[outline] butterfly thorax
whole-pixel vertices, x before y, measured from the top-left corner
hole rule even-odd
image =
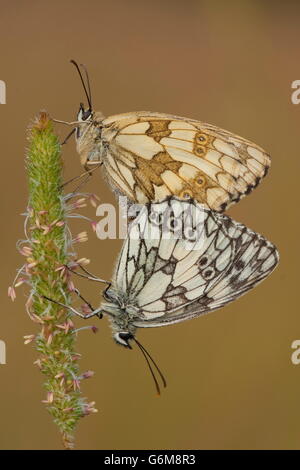
[[[81,165],[85,165],[91,163],[101,163],[106,152],[105,142],[102,138],[102,132],[103,126],[102,124],[104,117],[101,112],[95,112],[90,115],[88,119],[84,120],[78,119],[80,122],[76,130],[76,144],[77,150],[80,156]]]
[[[103,313],[109,316],[114,334],[125,331],[134,334],[136,329],[133,325],[134,319],[139,318],[140,316],[139,308],[136,303],[127,296],[122,292],[112,288],[109,288],[106,292],[106,298],[109,300],[101,305]]]

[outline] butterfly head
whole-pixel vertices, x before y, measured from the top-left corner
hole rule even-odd
[[[134,335],[131,333],[127,331],[120,331],[116,333],[113,336],[116,343],[121,345],[127,348],[132,349],[132,347],[129,342],[130,340],[134,340]]]
[[[84,122],[92,120],[93,116],[93,112],[90,106],[89,108],[85,110],[84,108],[84,104],[82,103],[80,103],[79,111],[78,112],[77,117],[77,121],[80,122]]]
[[[97,164],[102,163],[102,158],[104,151],[102,147],[101,140],[102,120],[103,122],[104,117],[101,112],[93,112],[91,88],[88,73],[86,67],[82,64],[78,65],[73,59],[71,62],[76,68],[80,78],[88,104],[87,109],[81,102],[77,116],[77,123],[75,136],[76,138],[77,150],[79,154],[82,165],[88,170],[90,164]],[[81,70],[83,69],[85,76],[85,81]]]

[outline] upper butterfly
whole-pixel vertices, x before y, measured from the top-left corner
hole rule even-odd
[[[215,126],[191,119],[160,113],[142,111],[125,113],[106,118],[99,112],[94,112],[92,108],[91,92],[87,73],[87,87],[76,62],[71,61],[77,68],[90,106],[85,110],[81,102],[76,124],[76,136],[77,148],[82,164],[87,168],[94,164],[103,164],[108,179],[114,190],[126,196],[132,201],[144,204],[150,201],[160,201],[171,195],[184,199],[193,199],[216,211],[223,211],[230,205],[238,201],[253,190],[267,173],[270,163],[270,157],[261,147],[243,138]]]

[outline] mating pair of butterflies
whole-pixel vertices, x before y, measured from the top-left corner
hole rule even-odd
[[[104,294],[106,300],[100,310],[110,318],[115,340],[124,346],[130,347],[129,341],[135,338],[136,328],[163,326],[190,319],[224,306],[252,288],[270,274],[277,265],[279,257],[275,246],[262,236],[222,214],[227,207],[252,191],[266,174],[270,165],[270,157],[263,149],[251,142],[220,128],[191,119],[151,112],[132,112],[106,118],[99,112],[93,112],[88,75],[86,85],[77,63],[72,61],[78,70],[88,101],[88,110],[81,104],[75,125],[76,141],[82,164],[87,168],[101,164],[107,178],[115,191],[126,196],[131,202],[144,205],[140,214],[131,224],[118,261],[111,285]],[[173,226],[180,220],[181,232],[178,236]]]

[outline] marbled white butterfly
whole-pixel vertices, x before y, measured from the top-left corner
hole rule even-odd
[[[161,113],[144,111],[124,113],[106,118],[101,113],[93,111],[90,87],[87,73],[87,86],[75,61],[70,61],[77,67],[88,101],[88,109],[81,102],[76,123],[69,123],[77,126],[68,137],[75,131],[77,147],[81,162],[87,169],[94,165],[102,165],[108,180],[115,191],[127,196],[129,200],[143,204],[152,201],[160,201],[171,195],[184,199],[192,198],[214,210],[222,212],[229,206],[251,192],[266,174],[270,165],[270,157],[263,149],[254,143],[216,126],[195,120]]]

